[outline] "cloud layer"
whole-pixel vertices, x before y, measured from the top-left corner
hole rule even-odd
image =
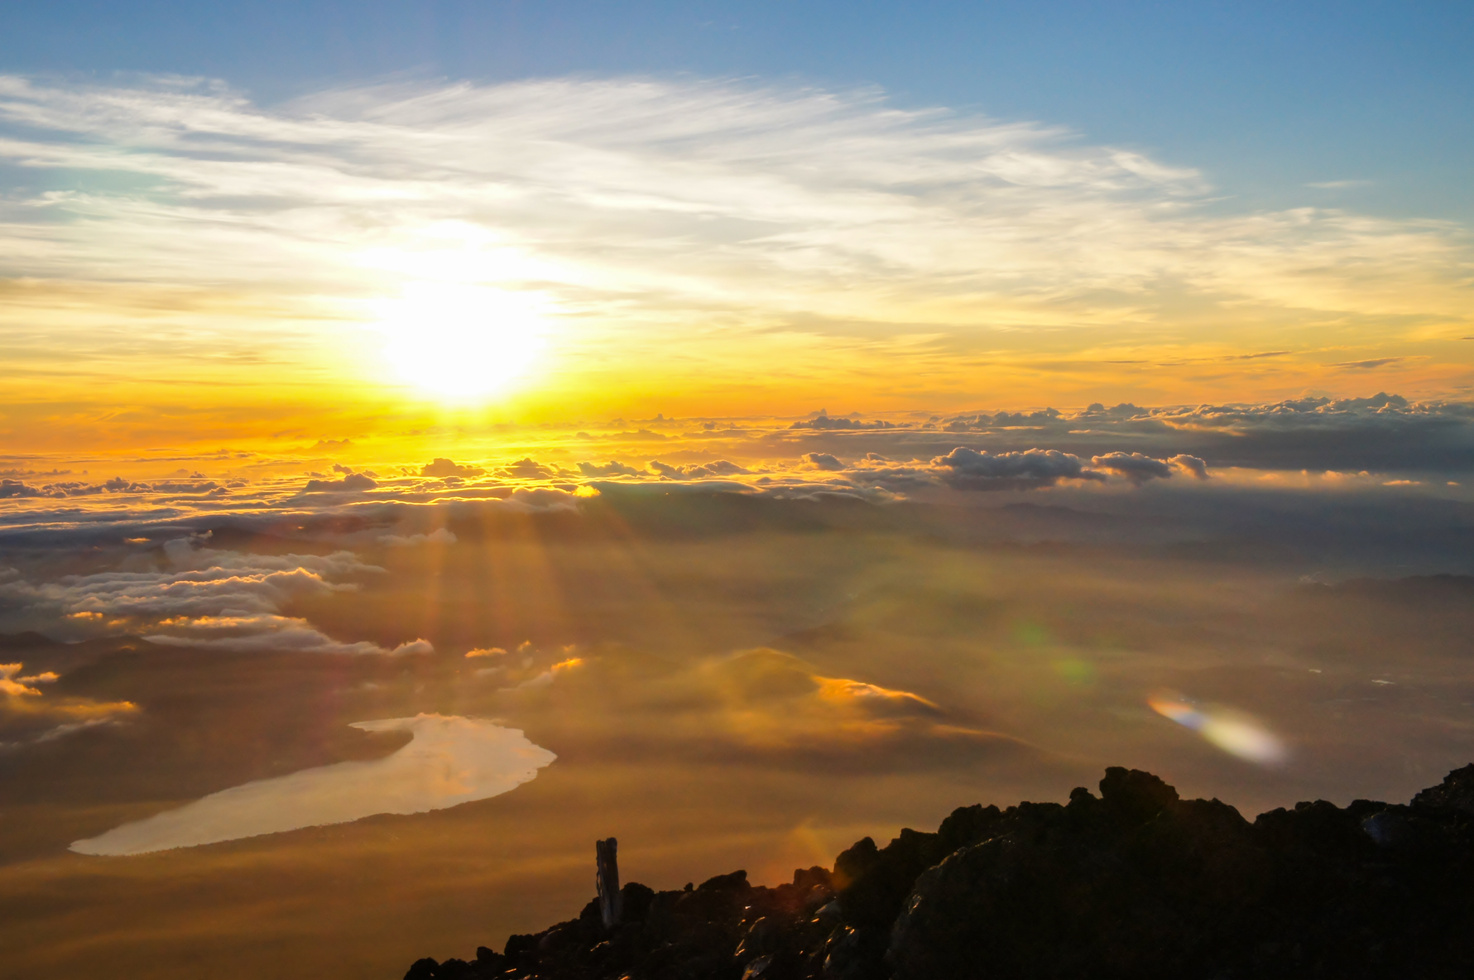
[[[12,544],[45,542],[93,528],[98,535],[131,533],[144,543],[217,527],[232,516],[252,525],[332,513],[350,521],[375,523],[379,530],[351,544],[453,545],[455,533],[425,516],[424,505],[471,505],[517,513],[577,512],[583,500],[603,492],[663,494],[729,492],[784,496],[837,493],[887,500],[950,491],[973,497],[971,491],[1170,486],[1182,491],[1225,473],[1243,487],[1256,471],[1265,479],[1316,479],[1327,490],[1361,485],[1460,495],[1474,464],[1474,407],[1460,402],[1418,402],[1393,393],[1353,398],[1308,397],[1263,403],[1154,406],[1093,404],[1079,410],[973,411],[945,414],[899,413],[887,420],[845,415],[846,426],[811,426],[823,413],[798,420],[770,417],[643,420],[635,441],[624,418],[573,431],[546,426],[496,430],[477,451],[408,462],[402,457],[370,458],[353,466],[320,455],[319,444],[295,453],[223,452],[187,458],[196,469],[177,468],[178,457],[163,457],[153,468],[176,474],[165,478],[144,469],[152,460],[130,460],[132,477],[88,478],[82,460],[62,455],[11,457],[0,481],[0,536]],[[336,454],[358,452],[340,440],[328,448]],[[505,448],[513,431],[516,451]]]
[[[337,642],[315,629],[303,619],[279,614],[283,604],[300,597],[357,591],[358,583],[336,581],[347,576],[383,573],[345,550],[326,555],[262,555],[202,548],[197,539],[175,538],[162,545],[163,568],[147,571],[105,571],[41,582],[18,578],[0,583],[0,601],[26,608],[28,616],[52,616],[68,633],[81,634],[139,632],[155,643],[244,651],[292,650],[321,653],[360,654],[412,654],[432,652],[431,644],[420,639],[389,649],[368,641]]]

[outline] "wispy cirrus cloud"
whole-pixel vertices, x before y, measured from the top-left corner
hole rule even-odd
[[[124,357],[79,290],[128,291],[136,315],[170,320],[182,309],[219,329],[165,331],[154,357],[270,358],[326,372],[346,333],[371,325],[402,290],[430,281],[536,296],[560,334],[559,355],[567,370],[596,370],[618,340],[613,372],[664,363],[677,330],[683,359],[714,372],[733,360],[733,337],[747,338],[741,361],[759,350],[809,357],[917,356],[942,378],[966,367],[941,355],[1007,349],[1017,358],[1042,347],[995,331],[1130,324],[1145,344],[1182,345],[1172,332],[1196,321],[1316,324],[1377,319],[1382,329],[1469,320],[1463,287],[1472,261],[1464,230],[1443,221],[1394,221],[1330,209],[1233,210],[1199,171],[1084,139],[1058,127],[935,110],[902,110],[877,93],[682,79],[545,79],[498,85],[391,83],[338,89],[266,107],[218,83],[171,80],[112,86],[58,84],[13,76],[0,79],[0,156],[23,175],[0,206],[0,244],[7,276],[33,281],[26,299],[87,334],[93,354]],[[17,334],[28,365],[39,371],[44,330]],[[237,331],[247,313],[266,333]]]

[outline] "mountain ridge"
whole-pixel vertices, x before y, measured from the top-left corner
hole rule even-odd
[[[1148,772],[1111,767],[1099,784],[1100,796],[1078,787],[1067,802],[959,807],[933,833],[905,829],[883,849],[868,836],[837,856],[833,868],[796,869],[792,883],[753,887],[739,870],[678,891],[657,892],[634,882],[623,887],[624,919],[606,929],[594,900],[578,916],[536,934],[510,936],[501,952],[480,946],[475,961],[421,959],[411,966],[404,980],[821,980],[981,980],[985,978],[1106,978],[1463,977],[1474,967],[1474,770],[1471,763],[1401,805],[1360,799],[1343,808],[1322,800],[1268,811],[1251,822],[1220,800],[1181,800],[1173,787]]]

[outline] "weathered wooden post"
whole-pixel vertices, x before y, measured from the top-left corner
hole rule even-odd
[[[596,874],[597,892],[603,924],[607,928],[611,928],[620,921],[622,909],[622,902],[617,861],[617,839],[612,837],[605,840],[596,841]]]

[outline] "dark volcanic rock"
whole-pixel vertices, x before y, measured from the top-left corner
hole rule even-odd
[[[971,980],[1017,978],[1130,980],[1161,978],[1446,978],[1474,976],[1474,770],[1471,764],[1401,806],[1360,800],[1344,809],[1320,800],[1262,814],[1252,824],[1219,800],[1180,800],[1173,788],[1149,773],[1112,767],[1100,784],[1100,797],[1076,788],[1067,803],[958,808],[934,834],[905,830],[883,849],[867,837],[838,856],[833,869],[796,870],[793,882],[772,888],[751,885],[742,871],[709,879],[698,887],[658,893],[633,882],[623,887],[625,921],[606,931],[594,901],[578,917],[534,936],[510,936],[502,954],[481,946],[475,962],[419,960],[405,980],[533,980]]]
[[[1413,805],[1433,809],[1443,808],[1459,810],[1474,816],[1474,763],[1450,772],[1441,785],[1420,791],[1413,799]]]

